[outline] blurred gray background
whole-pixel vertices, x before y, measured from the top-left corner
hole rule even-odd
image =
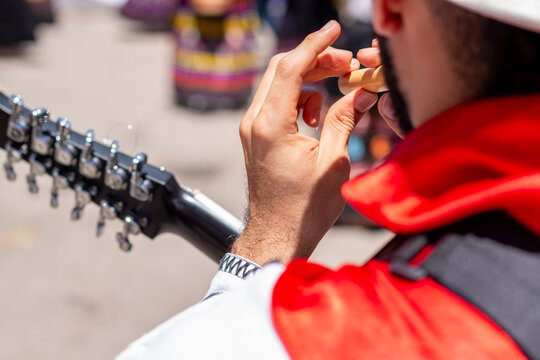
[[[69,221],[69,213],[74,203],[74,194],[70,191],[61,192],[59,209],[49,208],[50,179],[40,178],[41,192],[36,195],[28,194],[24,178],[28,170],[27,164],[17,164],[18,180],[12,184],[0,175],[0,359],[110,359],[122,350],[127,344],[169,317],[200,300],[218,266],[181,239],[171,235],[163,235],[152,241],[140,236],[133,239],[135,249],[129,254],[119,251],[113,236],[121,227],[120,222],[110,222],[101,238],[94,237],[98,209],[90,204],[79,222]],[[79,133],[93,127],[99,140],[117,138],[122,151],[130,153],[145,151],[154,165],[165,167],[187,186],[200,189],[238,217],[242,216],[246,202],[242,152],[237,129],[243,110],[199,114],[177,107],[173,102],[171,71],[173,41],[168,33],[140,31],[132,22],[119,17],[117,9],[86,1],[67,0],[58,3],[57,24],[42,26],[38,29],[39,42],[27,45],[21,53],[0,56],[0,90],[8,94],[15,93],[22,95],[28,107],[49,107],[53,116],[67,116]],[[380,248],[390,236],[388,232],[341,226],[331,230],[316,250],[315,259],[333,267],[345,262],[360,262]],[[1,161],[5,161],[5,152],[0,152]]]

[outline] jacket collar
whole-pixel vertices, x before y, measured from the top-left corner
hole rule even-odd
[[[398,145],[385,163],[376,169],[346,183],[342,189],[343,196],[355,209],[377,223],[397,233],[417,233],[432,230],[476,214],[492,210],[505,210],[524,225],[540,235],[540,141],[540,94],[492,99],[462,104],[441,114],[414,130]]]

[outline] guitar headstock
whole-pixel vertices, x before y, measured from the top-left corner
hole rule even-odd
[[[71,123],[65,117],[54,121],[46,109],[28,110],[19,95],[9,98],[0,92],[0,146],[7,151],[7,160],[3,165],[8,180],[14,181],[17,177],[13,164],[19,161],[27,161],[30,166],[26,179],[29,192],[34,193],[40,191],[38,183],[39,177],[47,175],[52,177],[52,186],[50,190],[50,204],[53,208],[58,206],[58,193],[71,188],[75,193],[75,204],[70,217],[75,221],[83,215],[86,205],[93,202],[99,206],[99,217],[96,227],[96,234],[100,236],[107,221],[117,218],[123,222],[123,230],[115,235],[121,249],[128,251],[133,247],[128,237],[141,233],[153,239],[162,232],[174,232],[184,237],[212,258],[219,259],[241,231],[242,223],[199,192],[180,186],[171,173],[148,164],[146,154],[139,153],[132,157],[119,151],[119,144],[115,140],[108,146],[94,140],[94,131],[89,130],[83,135],[71,129]]]

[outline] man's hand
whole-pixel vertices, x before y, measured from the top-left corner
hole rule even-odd
[[[303,84],[332,76],[340,76],[358,68],[359,64],[350,52],[334,49],[329,46],[339,37],[340,29],[338,22],[332,21],[320,30],[310,35],[295,49],[285,54],[276,55],[272,60],[263,78],[252,103],[240,125],[240,133],[243,146],[248,179],[249,199],[249,216],[246,229],[233,246],[232,252],[261,264],[276,260],[286,263],[295,257],[309,257],[322,237],[334,223],[344,207],[344,201],[340,193],[341,186],[349,178],[350,166],[347,144],[350,134],[363,114],[377,102],[377,95],[361,90],[352,92],[335,103],[329,110],[324,120],[320,141],[298,133],[297,120],[300,109],[304,109],[304,120],[308,125],[317,126],[323,97],[317,92],[302,91]]]

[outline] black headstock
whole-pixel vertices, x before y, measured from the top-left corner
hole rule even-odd
[[[39,176],[49,175],[53,180],[50,203],[52,207],[58,206],[58,192],[67,189],[75,190],[75,205],[70,216],[75,221],[82,216],[86,205],[92,202],[99,206],[99,219],[96,232],[99,237],[107,220],[117,218],[124,222],[123,231],[116,234],[116,239],[123,250],[129,251],[132,246],[127,236],[141,233],[153,239],[161,233],[172,232],[182,236],[215,260],[219,260],[239,234],[242,228],[241,222],[201,193],[179,185],[171,173],[148,164],[146,154],[140,153],[132,157],[120,152],[117,141],[108,146],[95,141],[93,131],[89,130],[83,135],[72,130],[70,122],[66,119],[60,118],[56,121],[50,118],[48,111],[44,109],[29,110],[25,108],[19,96],[8,97],[0,92],[0,146],[7,151],[7,160],[3,166],[8,180],[15,180],[17,176],[12,165],[19,161],[26,161],[31,165],[26,178],[29,191],[36,194],[39,190]]]

